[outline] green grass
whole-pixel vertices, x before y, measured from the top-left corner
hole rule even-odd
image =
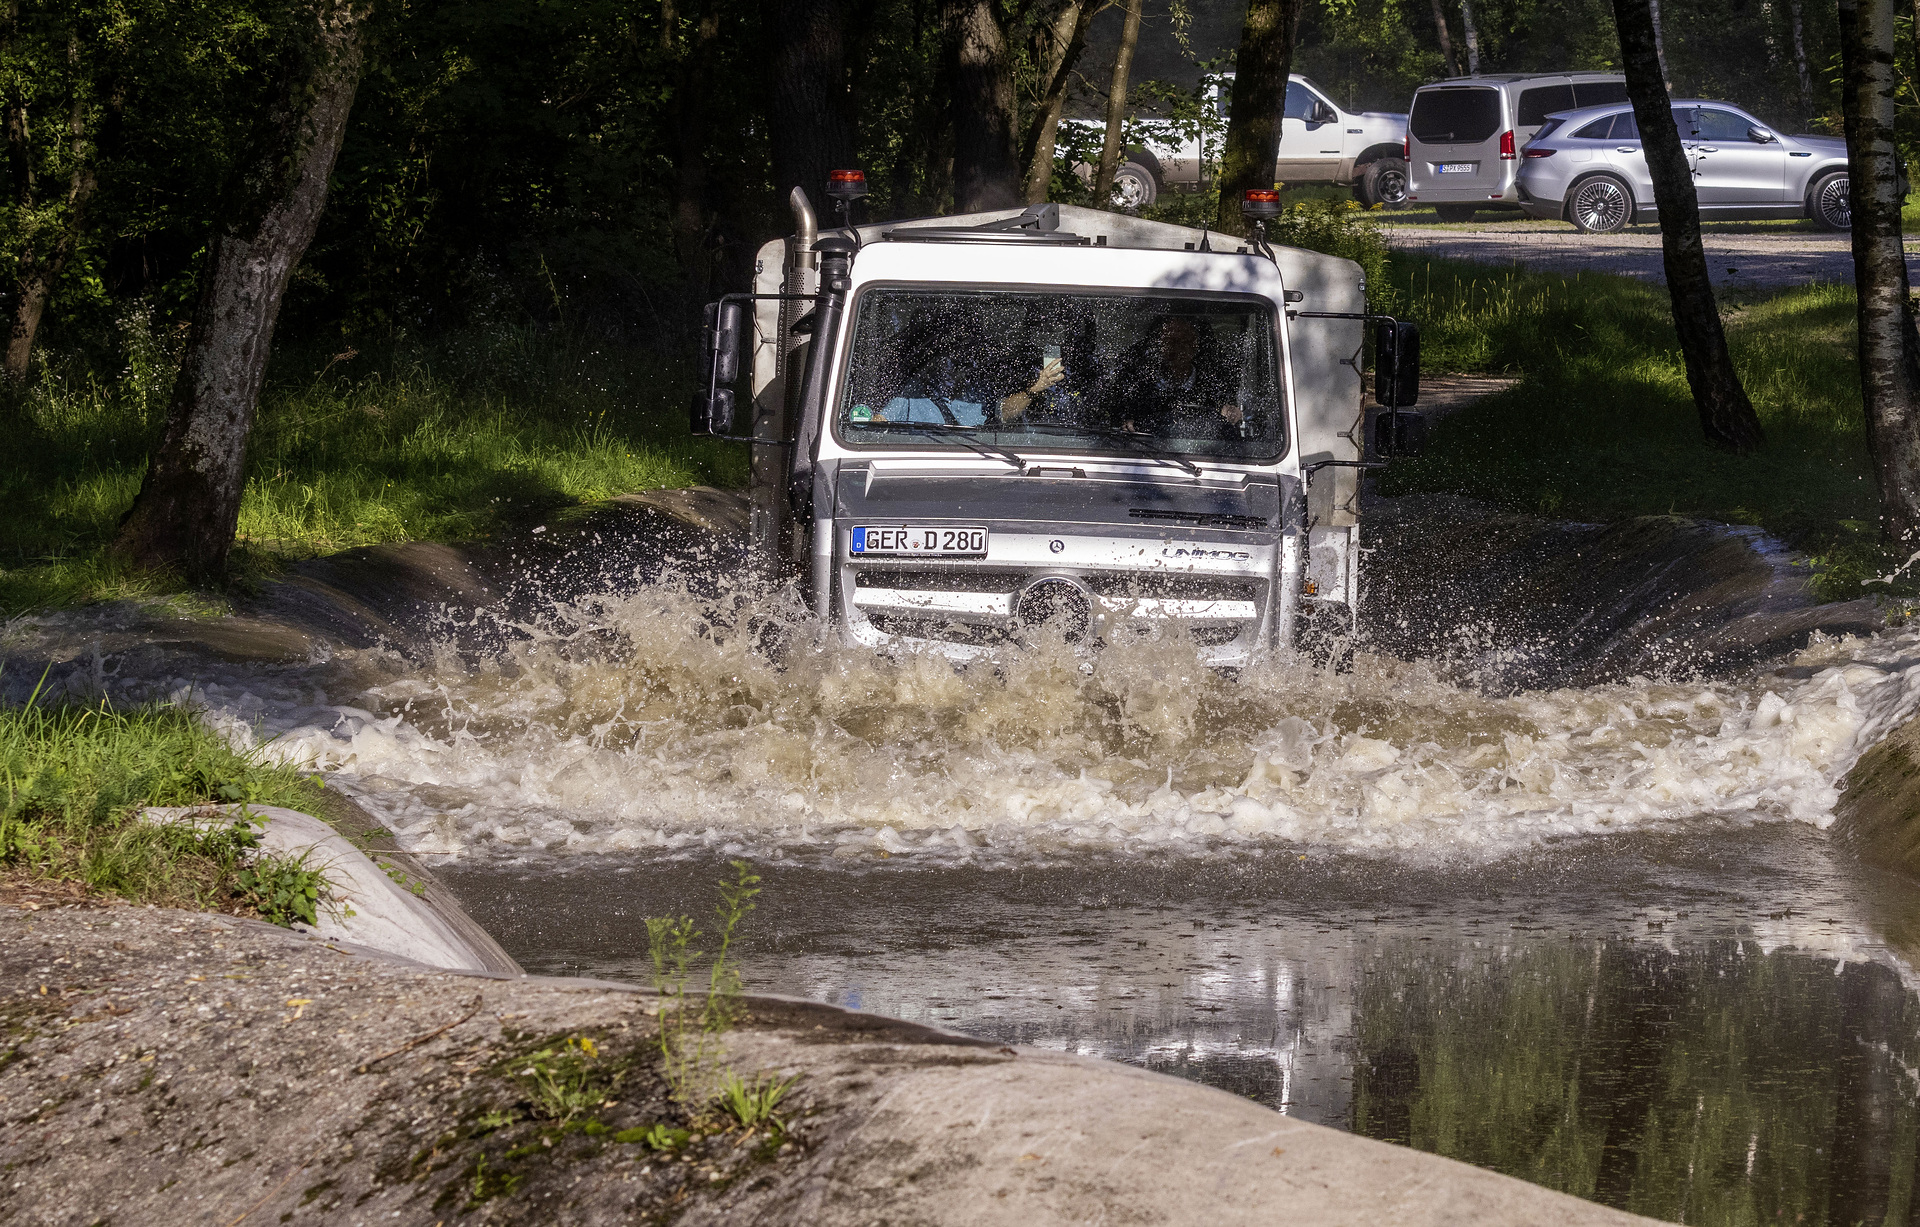
[[[560,508],[660,486],[744,483],[746,461],[739,446],[691,439],[683,422],[688,372],[672,359],[563,332],[502,328],[458,334],[431,346],[400,344],[369,353],[292,352],[280,358],[262,400],[239,525],[238,570],[258,573],[283,561],[382,541],[476,539],[538,521]],[[178,591],[167,578],[131,572],[105,555],[104,547],[138,487],[148,449],[163,421],[174,367],[168,346],[135,317],[123,331],[124,366],[109,373],[76,359],[49,361],[17,406],[15,445],[0,455],[0,611]]]
[[[1767,445],[1753,456],[1733,457],[1705,446],[1686,381],[1664,288],[1617,276],[1533,274],[1395,255],[1389,264],[1395,296],[1423,329],[1423,367],[1428,371],[1513,373],[1521,383],[1439,424],[1425,455],[1398,462],[1381,478],[1383,493],[1446,489],[1502,505],[1568,519],[1600,521],[1635,515],[1672,513],[1760,527],[1815,557],[1818,590],[1831,600],[1860,595],[1863,580],[1887,572],[1895,561],[1877,540],[1878,492],[1866,447],[1854,346],[1854,296],[1851,287],[1824,285],[1770,293],[1724,294],[1720,300],[1734,357],[1767,435]]]
[[[255,841],[247,826],[207,830],[142,823],[134,815],[145,806],[245,803],[303,807],[319,788],[294,770],[239,753],[182,707],[155,706],[119,711],[107,705],[45,707],[31,704],[0,709],[0,872],[11,879],[73,882],[139,902],[217,908],[271,905],[242,879],[252,864],[256,880],[286,879],[285,866],[250,854]]]

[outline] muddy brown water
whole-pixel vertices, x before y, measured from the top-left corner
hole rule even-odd
[[[911,653],[889,658],[814,644],[789,594],[742,586],[738,551],[685,518],[725,528],[727,500],[709,496],[674,519],[643,508],[612,509],[495,551],[391,546],[310,564],[223,623],[111,607],[28,620],[10,628],[0,690],[25,692],[47,664],[50,694],[191,701],[234,740],[316,767],[430,864],[529,970],[646,977],[645,918],[708,909],[727,860],[748,859],[767,879],[742,955],[749,986],[1145,1065],[1243,1093],[1291,1114],[1460,1158],[1621,1207],[1689,1222],[1882,1222],[1914,1207],[1918,1139],[1912,887],[1855,864],[1829,837],[1839,784],[1856,757],[1920,708],[1920,633],[1879,628],[1871,606],[1814,607],[1779,549],[1754,534],[1670,519],[1601,527],[1544,523],[1436,498],[1373,508],[1372,615],[1349,674],[1278,663],[1224,675],[1200,668],[1178,637],[1121,645],[1089,658],[1058,644],[968,669]]]

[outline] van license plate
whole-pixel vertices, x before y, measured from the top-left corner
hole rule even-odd
[[[863,556],[884,555],[965,555],[984,556],[987,552],[988,530],[983,527],[857,526],[851,529],[851,554]]]
[[[1439,174],[1471,174],[1477,171],[1477,163],[1466,162],[1468,163],[1448,163],[1438,164],[1437,169]]]

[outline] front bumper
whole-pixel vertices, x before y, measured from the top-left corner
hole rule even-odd
[[[1244,665],[1276,640],[1280,583],[1299,584],[1302,562],[1296,534],[1252,540],[1170,543],[1165,540],[1043,536],[1027,544],[998,533],[993,556],[983,559],[859,559],[848,557],[842,527],[835,565],[838,617],[849,640],[870,646],[900,645],[964,660],[992,654],[1052,631],[1082,648],[1178,634],[1192,644],[1201,662],[1216,666]]]

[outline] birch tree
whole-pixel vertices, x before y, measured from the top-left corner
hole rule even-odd
[[[1071,0],[1062,6],[1050,22],[1040,22],[1034,35],[1036,71],[1035,100],[1021,145],[1021,156],[1025,171],[1025,201],[1031,205],[1047,201],[1053,175],[1057,134],[1070,82],[1083,54],[1092,18],[1102,6],[1094,0]]]
[[[1432,0],[1432,10],[1439,44],[1446,66],[1447,73],[1450,77],[1459,75],[1457,62],[1442,0]]]
[[[1894,132],[1900,79],[1895,57],[1894,0],[1839,0],[1843,78],[1843,107],[1849,159],[1859,364],[1868,439],[1880,486],[1883,536],[1891,542],[1910,546],[1920,525],[1920,338],[1916,333],[1903,245],[1901,159]]]
[[[244,485],[245,456],[280,308],[290,278],[317,229],[360,76],[366,10],[353,0],[323,0],[300,10],[307,32],[287,53],[279,103],[264,117],[257,152],[233,186],[232,217],[212,236],[185,352],[162,438],[152,456],[136,500],[119,526],[112,550],[137,566],[178,571],[199,582],[219,580],[233,541]]]
[[[1106,126],[1101,157],[1093,185],[1093,198],[1098,205],[1108,203],[1119,164],[1132,62],[1136,50],[1144,5],[1143,0],[1120,0],[1124,7],[1123,26],[1109,85],[1106,113]]]

